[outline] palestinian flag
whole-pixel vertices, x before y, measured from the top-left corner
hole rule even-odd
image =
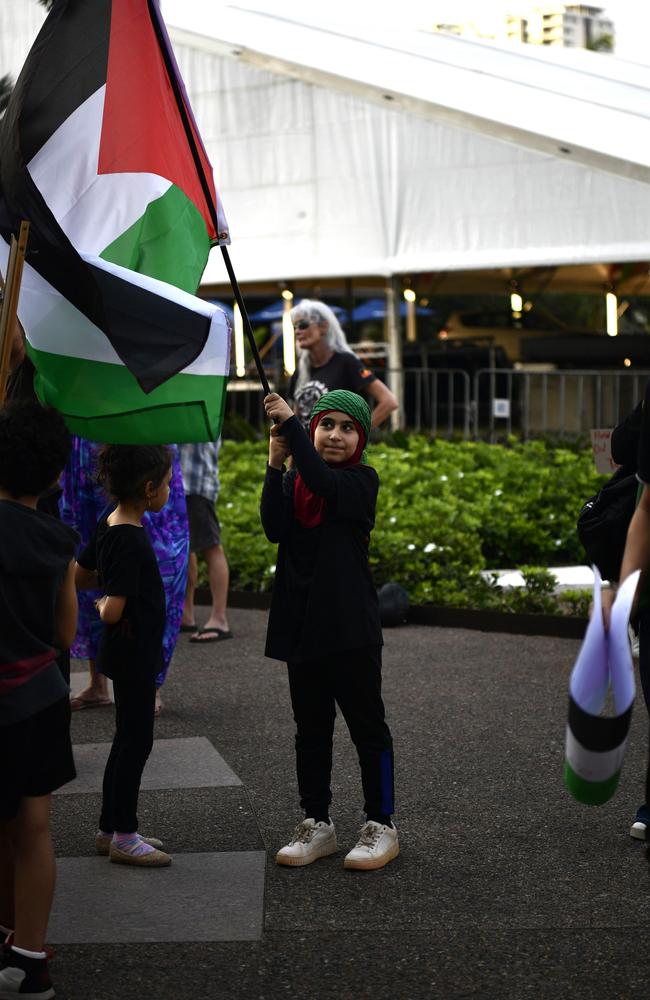
[[[230,331],[223,311],[194,297],[212,244],[229,242],[228,229],[206,157],[155,0],[56,0],[18,79],[0,131],[0,267],[5,271],[8,241],[23,217],[32,224],[18,312],[27,336],[27,349],[37,369],[35,384],[40,399],[62,411],[72,431],[93,440],[142,443],[212,440],[220,433],[229,363]]]
[[[595,578],[592,616],[570,680],[569,713],[566,735],[565,768],[565,784],[575,799],[586,804],[599,805],[609,800],[617,788],[626,748],[635,694],[634,674],[628,634],[629,615],[639,576],[638,572],[628,577],[620,588],[613,606],[609,632],[604,631],[601,602],[601,582],[598,571],[594,569]],[[608,717],[601,714],[611,687],[616,715]]]

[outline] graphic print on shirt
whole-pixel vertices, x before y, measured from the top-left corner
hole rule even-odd
[[[295,398],[295,404],[296,414],[301,422],[305,427],[309,426],[310,415],[314,405],[329,389],[322,381],[314,379],[309,381],[297,391]]]

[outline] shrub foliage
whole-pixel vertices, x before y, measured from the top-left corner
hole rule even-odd
[[[375,529],[371,538],[370,558],[377,586],[391,579],[405,586],[413,603],[545,612],[558,610],[551,577],[542,568],[585,561],[574,527],[581,504],[600,487],[604,479],[595,472],[590,450],[577,451],[542,441],[501,445],[467,442],[456,443],[414,435],[401,437],[401,445],[373,444],[369,457],[379,473],[381,484]],[[275,568],[276,548],[266,541],[259,520],[259,498],[267,451],[265,442],[225,441],[220,456],[221,491],[218,508],[234,589],[263,592],[271,589]],[[527,583],[525,590],[504,593],[492,579],[479,575],[488,568],[521,568]],[[584,597],[574,594],[565,605],[572,613],[583,610]]]

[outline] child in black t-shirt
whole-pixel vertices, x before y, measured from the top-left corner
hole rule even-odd
[[[159,512],[168,501],[172,459],[167,447],[157,446],[106,445],[99,454],[99,482],[118,503],[113,511],[99,522],[94,537],[79,556],[75,577],[78,588],[104,590],[104,595],[96,603],[104,628],[97,658],[98,669],[113,680],[116,718],[116,731],[104,774],[102,809],[95,841],[97,852],[109,856],[112,862],[150,867],[170,865],[171,857],[159,849],[161,842],[141,837],[138,831],[137,805],[142,774],[153,745],[155,679],[162,662],[162,642],[166,611],[164,591],[155,555],[141,521],[146,510]]]
[[[0,996],[53,997],[44,943],[55,881],[55,861],[50,832],[51,793],[75,777],[70,734],[69,688],[56,664],[57,651],[69,648],[76,632],[77,604],[74,582],[74,554],[79,541],[77,533],[37,507],[39,497],[56,483],[69,455],[70,441],[64,421],[58,413],[33,401],[12,403],[0,412],[0,758],[3,764],[0,785],[0,931],[7,938],[0,962]]]
[[[345,856],[344,868],[364,870],[382,868],[399,853],[398,834],[390,819],[393,811],[393,749],[381,694],[381,657],[382,637],[377,597],[368,566],[368,538],[374,524],[378,482],[377,473],[363,461],[370,428],[370,410],[361,396],[346,389],[323,394],[312,410],[309,438],[285,401],[274,393],[264,399],[266,414],[277,422],[271,431],[268,463],[261,503],[261,520],[269,541],[280,543],[267,635],[266,656],[287,661],[292,705],[296,726],[296,757],[298,784],[305,819],[296,827],[292,840],[275,855],[279,865],[304,866],[337,850],[336,834],[329,814],[333,732],[337,703],[344,717],[359,756],[367,820],[353,849]],[[295,466],[284,475],[283,462],[291,454]]]

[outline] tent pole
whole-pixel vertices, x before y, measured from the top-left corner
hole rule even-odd
[[[386,279],[385,288],[386,311],[385,320],[385,338],[388,344],[389,373],[390,372],[389,386],[395,396],[399,407],[390,416],[392,430],[401,430],[404,426],[404,381],[402,348],[400,334],[399,301],[399,279],[392,275]]]
[[[29,231],[29,222],[21,220],[18,241],[12,233],[6,280],[4,286],[0,312],[0,405],[5,406],[7,386],[10,374],[10,359],[13,343],[14,329],[17,318],[17,308],[24,261]]]

